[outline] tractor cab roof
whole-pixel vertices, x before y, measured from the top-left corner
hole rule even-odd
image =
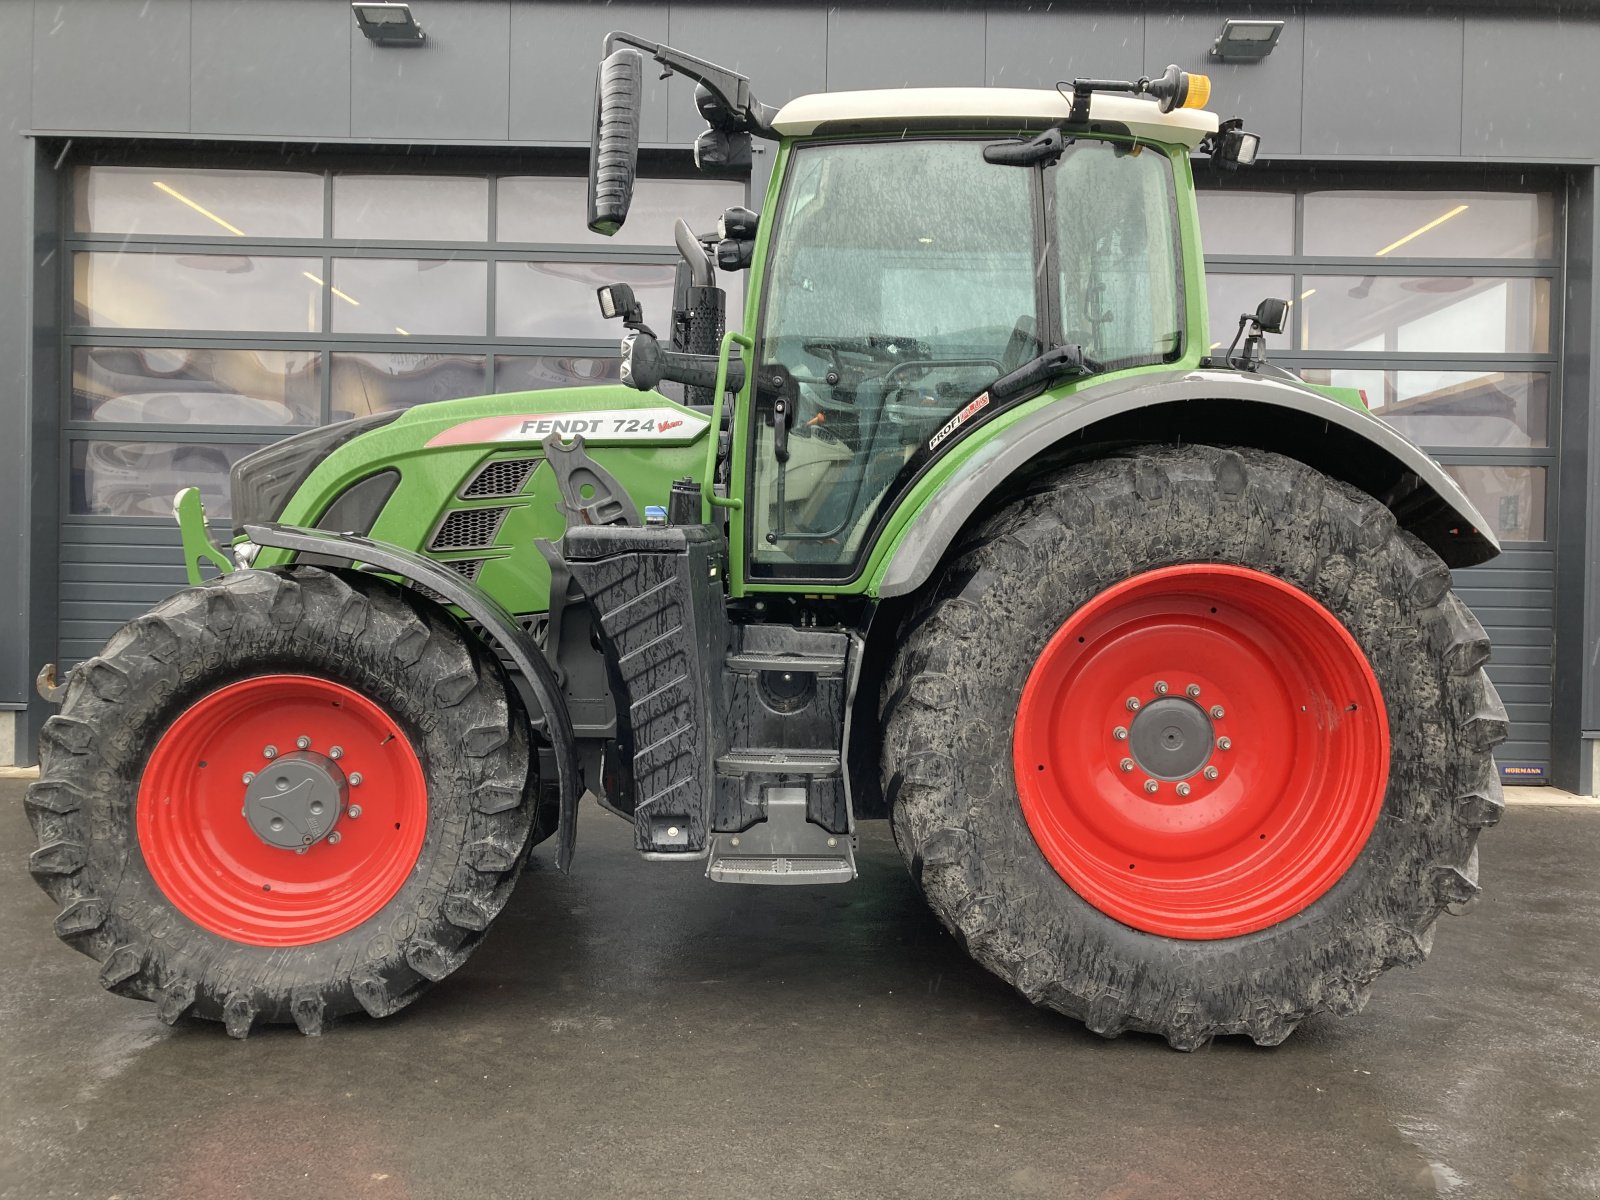
[[[811,94],[797,98],[780,108],[770,126],[784,137],[914,129],[1014,129],[1045,126],[1067,121],[1072,101],[1055,90],[1000,88],[907,88]],[[1200,109],[1178,108],[1164,114],[1153,100],[1095,93],[1090,102],[1089,125],[1194,149],[1204,137],[1218,129],[1217,114]]]

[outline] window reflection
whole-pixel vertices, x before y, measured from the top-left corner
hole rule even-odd
[[[486,392],[486,357],[478,355],[424,354],[332,353],[330,367],[333,421],[409,407],[424,403],[482,395]]]
[[[712,232],[723,209],[745,203],[745,186],[739,181],[704,179],[638,179],[627,221],[619,234],[609,238],[588,231],[586,181],[583,177],[524,177],[501,177],[497,189],[497,237],[501,243],[559,243],[672,246],[674,223],[681,216],[697,234]]]
[[[70,447],[70,511],[76,515],[171,518],[173,497],[184,487],[197,486],[209,517],[222,520],[232,515],[227,473],[235,461],[259,447],[253,444],[176,442],[116,442],[100,440],[72,440]]]
[[[659,334],[669,326],[675,268],[664,264],[548,262],[501,262],[496,264],[496,308],[495,333],[501,336],[578,339],[619,340],[622,332],[620,324],[601,317],[595,295],[599,285],[616,282],[630,284],[645,309],[647,323],[653,323]]]
[[[1412,441],[1426,447],[1543,447],[1548,445],[1550,375],[1544,373],[1489,370],[1463,371],[1392,371],[1352,368],[1320,368],[1301,371],[1306,381],[1362,390],[1370,409]]]
[[[323,178],[320,172],[136,167],[132,166],[91,166],[77,168],[74,177],[74,228],[80,232],[189,237],[320,238],[323,234]]]
[[[421,175],[371,174],[340,174],[333,177],[333,237],[374,241],[416,240],[432,242],[451,241],[485,241],[488,236],[488,179],[482,178]]]
[[[1548,279],[1447,276],[1349,275],[1304,276],[1299,313],[1301,349],[1365,352],[1403,352],[1451,354],[1540,353],[1549,351],[1550,288]]]
[[[394,335],[451,335],[484,336],[487,320],[487,264],[481,261],[438,259],[344,258],[334,260],[332,327],[334,332]]]
[[[1458,482],[1501,541],[1541,541],[1545,539],[1546,467],[1532,466],[1443,464],[1444,470]]]
[[[1295,199],[1293,193],[1275,192],[1200,190],[1197,194],[1203,247],[1207,255],[1287,256],[1294,253],[1294,215]]]
[[[1415,257],[1467,259],[1518,258],[1550,258],[1553,254],[1554,201],[1550,193],[1441,192],[1340,190],[1308,192],[1304,200],[1304,253],[1311,256],[1396,258]]]
[[[1271,297],[1293,300],[1293,279],[1287,275],[1212,273],[1206,275],[1206,284],[1210,330],[1208,345],[1211,352],[1219,352],[1226,349],[1238,331],[1240,315],[1254,312],[1262,300]]]
[[[219,254],[167,254],[84,252],[74,255],[74,317],[76,324],[112,328],[173,329],[279,332],[319,332],[321,328],[321,261],[313,258]]]
[[[620,360],[615,357],[585,356],[497,356],[495,362],[495,393],[507,393],[620,382]]]
[[[315,351],[284,351],[99,346],[74,348],[71,419],[146,425],[190,424],[284,426],[316,424],[320,402],[320,354]]]

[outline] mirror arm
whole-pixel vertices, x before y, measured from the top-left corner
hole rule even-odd
[[[606,36],[604,51],[608,54],[620,44],[640,50],[656,60],[668,74],[677,73],[692,79],[706,87],[719,101],[734,122],[727,132],[747,131],[769,139],[778,137],[771,126],[777,110],[756,100],[751,91],[749,77],[663,44],[621,31],[613,31]]]

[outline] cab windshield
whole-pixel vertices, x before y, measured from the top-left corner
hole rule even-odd
[[[986,138],[926,139],[804,145],[792,152],[768,261],[757,379],[749,514],[752,575],[839,578],[854,574],[878,522],[924,464],[993,413],[983,398],[989,383],[1056,345],[1076,344],[1103,369],[1167,360],[1182,351],[1182,311],[1171,162],[1159,151],[1085,140],[1070,144],[1058,164],[1037,168],[996,166],[981,157]]]

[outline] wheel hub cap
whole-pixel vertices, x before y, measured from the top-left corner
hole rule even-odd
[[[1131,724],[1128,742],[1131,754],[1138,769],[1147,776],[1166,781],[1186,780],[1201,770],[1213,752],[1213,735],[1211,720],[1198,705],[1185,698],[1167,697],[1155,701],[1142,708]]]
[[[243,815],[262,842],[287,850],[300,850],[326,838],[344,811],[349,793],[348,779],[331,758],[313,752],[294,752],[272,760],[246,787]]]

